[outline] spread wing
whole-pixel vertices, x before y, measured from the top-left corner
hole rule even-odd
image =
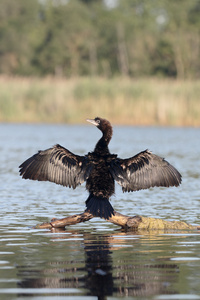
[[[49,149],[42,151],[37,151],[39,152],[28,159],[19,166],[20,170],[20,175],[25,179],[29,179],[41,181],[48,181],[56,183],[61,185],[75,188],[86,180],[89,176],[90,172],[92,168],[92,164],[88,162],[87,156],[79,156],[72,153],[70,151],[59,145],[55,145],[55,146]]]
[[[111,164],[110,171],[115,180],[122,186],[122,191],[135,191],[152,187],[157,186],[162,186],[166,187],[173,186],[178,186],[181,182],[181,174],[170,164],[167,161],[160,157],[151,153],[150,151],[146,150],[130,158],[126,159],[117,159],[113,160]]]

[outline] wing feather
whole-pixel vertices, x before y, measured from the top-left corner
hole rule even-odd
[[[164,159],[154,154],[147,150],[145,150],[136,155],[132,157],[127,159],[123,159],[117,158],[112,161],[110,165],[110,171],[115,180],[122,186],[122,190],[130,192],[157,186],[163,186],[167,187],[172,186],[178,186],[181,182],[181,174],[170,164]]]
[[[54,182],[61,185],[76,188],[76,186],[82,184],[88,178],[93,166],[89,160],[87,156],[79,156],[74,154],[65,148],[57,144],[53,147],[43,151],[39,151],[36,154],[29,158],[19,166],[20,170],[20,175],[25,179],[29,179],[41,181],[47,181]]]

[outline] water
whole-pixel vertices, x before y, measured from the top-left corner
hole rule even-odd
[[[200,299],[200,235],[198,231],[164,232],[160,231],[144,232],[125,232],[116,226],[98,218],[93,219],[87,222],[68,227],[64,230],[45,230],[33,229],[34,225],[51,220],[52,217],[61,218],[67,215],[83,212],[85,208],[84,204],[87,194],[83,185],[75,190],[65,188],[51,183],[22,180],[18,173],[18,166],[27,158],[32,155],[40,149],[46,149],[54,144],[59,143],[75,153],[84,154],[93,149],[95,141],[100,137],[100,133],[92,126],[32,125],[18,125],[0,124],[0,177],[1,181],[0,190],[0,299],[32,299],[36,300],[57,299],[70,299],[74,300],[95,299],[152,299],[156,300],[185,299]],[[183,184],[178,188],[158,188],[131,193],[122,193],[121,188],[116,185],[116,195],[112,197],[112,204],[118,212],[132,216],[137,214],[171,220],[182,220],[192,224],[200,224],[199,211],[200,191],[199,187],[200,169],[200,129],[184,128],[149,128],[115,127],[113,139],[109,147],[113,153],[118,153],[121,158],[129,157],[147,148],[164,157],[178,168],[183,176]]]

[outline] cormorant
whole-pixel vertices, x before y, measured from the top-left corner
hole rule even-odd
[[[162,186],[166,187],[173,186],[178,186],[181,182],[181,174],[170,164],[164,159],[154,154],[147,150],[143,151],[132,157],[123,160],[114,154],[110,154],[108,146],[112,136],[112,126],[108,120],[97,117],[94,119],[87,119],[87,121],[93,124],[102,132],[102,136],[97,143],[93,152],[89,152],[87,155],[83,156],[76,155],[58,144],[53,147],[43,151],[39,151],[20,165],[20,174],[25,179],[29,179],[41,181],[50,181],[65,186],[75,188],[86,180],[86,188],[89,192],[89,196],[86,202],[86,211],[90,212],[93,216],[98,216],[102,218],[108,219],[114,214],[114,210],[108,199],[113,195],[115,189],[114,186],[115,181],[122,186],[123,192],[135,191],[156,186]]]

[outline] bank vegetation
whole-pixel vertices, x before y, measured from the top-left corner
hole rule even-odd
[[[181,126],[200,126],[200,80],[183,80],[161,79],[133,79],[120,77],[111,79],[99,78],[93,78],[59,79],[54,77],[42,78],[12,77],[0,76],[0,122],[29,122],[52,123],[83,123],[87,117],[91,117],[100,116],[108,118],[115,124],[144,125]]]

